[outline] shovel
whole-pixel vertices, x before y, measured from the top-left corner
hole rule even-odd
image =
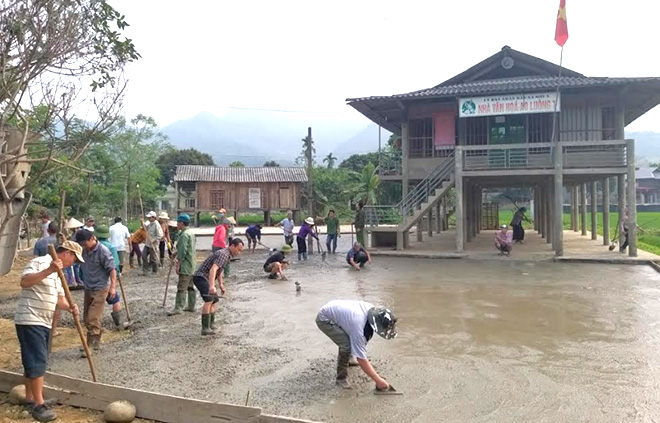
[[[317,238],[317,247],[318,251],[321,255],[322,261],[324,262],[326,261],[327,253],[324,248],[322,252],[321,251],[320,242]]]
[[[374,394],[377,395],[403,395],[403,392],[397,391],[391,384],[388,389],[382,390],[381,390],[377,388],[374,390]]]

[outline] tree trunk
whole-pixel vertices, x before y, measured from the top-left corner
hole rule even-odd
[[[65,211],[66,191],[61,189],[60,194],[60,203],[59,207],[58,220],[60,227],[60,232],[64,232],[65,216]]]

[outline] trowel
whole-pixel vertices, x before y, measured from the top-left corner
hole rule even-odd
[[[377,388],[374,390],[374,394],[377,395],[403,395],[403,392],[398,391],[391,385],[389,385],[389,388],[385,390],[381,390]]]

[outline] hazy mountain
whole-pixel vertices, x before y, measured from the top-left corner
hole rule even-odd
[[[266,160],[274,160],[283,165],[292,165],[302,149],[301,139],[307,135],[307,128],[311,126],[318,162],[331,151],[338,158],[343,159],[354,153],[372,151],[378,147],[377,126],[365,120],[347,120],[341,116],[320,114],[276,112],[253,110],[231,110],[221,116],[216,116],[205,111],[189,119],[181,120],[162,128],[172,144],[179,148],[193,147],[211,155],[218,165],[226,165],[235,160],[239,160],[249,166],[261,166]],[[383,139],[387,140],[390,134],[383,131]]]
[[[635,139],[635,156],[638,158],[642,158],[650,162],[656,163],[660,163],[660,133],[654,132],[625,132],[626,139]]]

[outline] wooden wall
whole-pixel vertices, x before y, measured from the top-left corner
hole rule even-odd
[[[234,211],[267,210],[300,210],[300,198],[301,183],[276,182],[260,183],[235,183],[213,182],[198,182],[196,191],[197,199],[197,210],[216,210],[220,207]],[[259,188],[261,193],[261,208],[249,208],[249,188]],[[218,202],[222,204],[213,204]]]

